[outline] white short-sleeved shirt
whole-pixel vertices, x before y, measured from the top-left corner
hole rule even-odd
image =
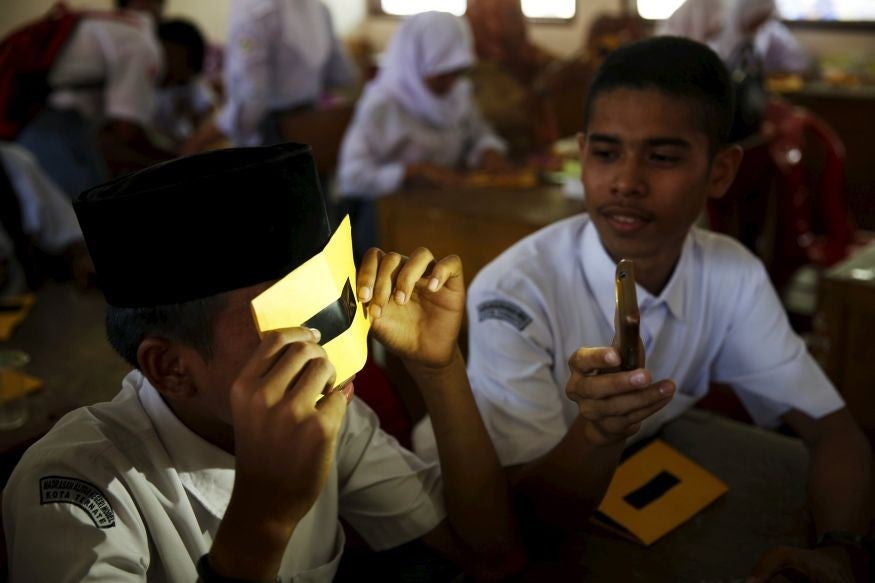
[[[153,114],[156,87],[163,73],[163,54],[154,31],[154,22],[148,14],[135,11],[126,11],[118,13],[87,16],[79,24],[51,69],[49,80],[51,87],[60,87],[49,96],[49,104],[58,109],[74,109],[89,121],[97,123],[105,119],[117,119],[148,127]],[[103,83],[102,88],[66,89],[62,87],[96,83]]]
[[[36,246],[48,254],[60,254],[72,243],[83,240],[81,229],[69,200],[39,166],[35,158],[28,150],[14,143],[0,142],[0,157],[20,206],[23,232],[30,236]],[[13,241],[0,225],[0,256],[9,260],[6,286],[0,287],[0,295],[23,293],[27,289],[23,271],[15,258]]]
[[[217,126],[237,146],[261,146],[262,138],[258,127],[269,112],[318,103],[325,89],[352,85],[356,78],[355,69],[336,35],[330,13],[321,0],[234,0],[231,7],[227,47],[225,52],[224,77],[227,101],[217,118]],[[300,27],[302,19],[313,26]]]
[[[607,254],[587,214],[558,222],[518,242],[478,274],[471,286],[468,298],[469,346],[469,373],[480,410],[504,466],[525,463],[546,454],[559,442],[580,412],[564,391],[571,374],[566,361],[580,347],[610,346],[614,333],[614,263]],[[732,386],[757,424],[771,425],[792,408],[818,418],[844,407],[842,400],[792,329],[761,262],[737,242],[726,236],[694,228],[686,238],[678,266],[658,297],[637,286],[647,367],[655,380],[671,378],[679,388],[669,404],[645,421],[636,438],[647,436],[694,405],[707,392],[712,381]],[[433,435],[427,422],[416,428],[414,444],[424,458],[433,456]]]
[[[343,140],[338,165],[338,189],[343,196],[375,198],[391,193],[400,187],[404,179],[406,166],[413,163],[428,163],[452,169],[463,167],[472,168],[477,166],[484,151],[490,149],[505,152],[506,144],[485,121],[473,102],[468,114],[457,126],[437,127],[408,113],[399,102],[382,93],[371,96],[366,93],[359,103],[353,120]],[[458,83],[469,83],[464,79]]]
[[[112,401],[80,409],[63,417],[50,433],[27,451],[10,479],[3,496],[3,515],[12,581],[57,583],[87,581],[167,581],[191,583],[197,579],[195,562],[209,550],[230,499],[234,478],[234,458],[193,433],[175,417],[154,388],[136,371],[126,376],[121,393]],[[380,430],[375,414],[358,399],[350,403],[338,439],[336,455],[322,494],[294,532],[282,562],[280,577],[283,582],[329,581],[335,573],[345,538],[337,516],[347,519],[375,550],[388,549],[423,535],[435,527],[444,517],[437,466],[425,464]]]

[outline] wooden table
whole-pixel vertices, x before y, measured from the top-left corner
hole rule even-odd
[[[822,279],[820,294],[820,311],[828,340],[822,359],[825,371],[842,394],[849,408],[875,447],[875,356],[875,343],[871,334],[875,327],[875,241],[852,257],[828,270]]]
[[[690,520],[648,547],[587,527],[563,547],[556,562],[537,563],[525,577],[525,581],[654,582],[709,581],[714,582],[744,581],[762,554],[773,546],[781,544],[805,546],[808,529],[805,517],[807,453],[802,441],[694,409],[663,428],[660,437],[729,485],[729,491]]]
[[[419,246],[427,246],[439,257],[455,253],[462,257],[467,282],[471,281],[477,272],[515,242],[545,226],[583,211],[582,201],[565,197],[560,186],[542,186],[531,189],[466,188],[451,190],[423,189],[409,190],[381,199],[378,205],[380,241],[383,248],[408,253]]]
[[[15,430],[0,431],[0,455],[14,457],[12,464],[24,447],[48,431],[55,422],[66,413],[81,406],[111,399],[120,391],[120,381],[130,368],[113,350],[106,340],[104,326],[105,301],[99,292],[80,293],[70,285],[52,285],[39,292],[31,313],[8,341],[0,343],[0,349],[20,349],[30,355],[32,361],[25,369],[28,373],[45,380],[44,388],[28,396],[29,418],[25,425]]]

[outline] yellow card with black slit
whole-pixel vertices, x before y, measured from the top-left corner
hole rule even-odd
[[[320,341],[336,371],[335,388],[349,379],[364,366],[367,356],[367,337],[370,326],[366,311],[357,297],[355,264],[353,257],[350,218],[346,216],[324,249],[252,300],[251,305],[256,325],[261,335],[272,330],[302,326],[318,329],[322,335]]]
[[[729,488],[715,476],[661,440],[654,440],[619,465],[593,521],[619,534],[648,546],[692,517],[726,492]]]
[[[0,341],[4,341],[9,340],[15,330],[28,316],[35,301],[33,294],[27,294],[18,296],[9,296],[0,298]]]

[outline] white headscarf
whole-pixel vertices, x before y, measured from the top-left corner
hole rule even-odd
[[[717,46],[717,52],[724,60],[728,59],[739,46],[746,42],[753,42],[757,31],[748,30],[751,23],[765,15],[773,17],[777,9],[775,0],[733,0],[728,12],[728,20]]]
[[[724,0],[686,0],[670,17],[663,22],[659,28],[658,34],[685,37],[706,44],[714,45],[725,25],[726,13]]]
[[[437,127],[447,127],[457,124],[471,108],[471,91],[469,82],[460,81],[444,96],[434,95],[423,80],[429,76],[442,74],[470,67],[475,62],[470,31],[465,21],[446,12],[424,12],[407,18],[399,27],[388,46],[378,76],[369,86],[365,97],[376,98],[381,95],[388,95],[399,102],[408,113]]]
[[[285,44],[292,48],[302,61],[312,68],[318,70],[329,58],[332,42],[332,32],[327,25],[326,9],[319,0],[278,0],[284,5],[279,13],[283,15],[282,25],[283,29],[282,39]]]

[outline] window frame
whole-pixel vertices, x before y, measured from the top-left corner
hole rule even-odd
[[[525,17],[529,23],[536,24],[560,25],[571,24],[577,21],[579,17],[581,0],[574,0],[575,11],[573,17],[567,18]],[[367,0],[368,14],[370,16],[394,20],[398,20],[405,17],[401,15],[397,15],[385,12],[382,8],[382,0]],[[635,0],[630,1],[635,2]]]
[[[781,19],[781,22],[791,29],[821,31],[847,31],[852,32],[875,31],[875,20],[853,21],[802,20],[793,20]],[[625,12],[631,13],[640,16],[637,9],[637,0],[620,0],[620,9]],[[652,20],[644,19],[650,26],[654,27],[663,20]]]

